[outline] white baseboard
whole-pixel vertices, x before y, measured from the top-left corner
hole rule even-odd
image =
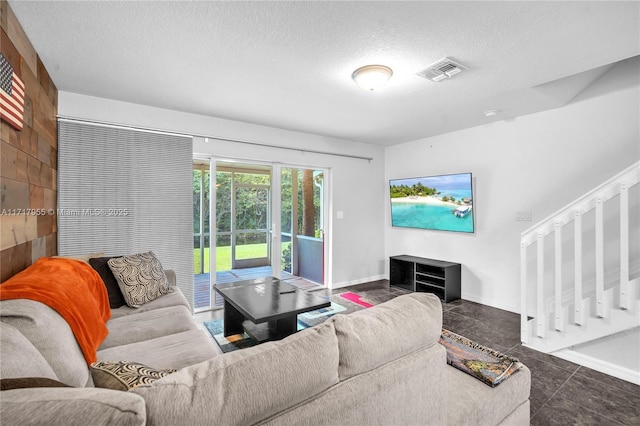
[[[505,305],[500,303],[495,303],[495,301],[476,296],[471,295],[467,294],[463,294],[461,298],[465,300],[477,303],[499,309],[511,312],[520,315],[520,307],[518,306]]]
[[[329,287],[331,290],[335,289],[364,283],[386,279],[386,275],[380,275],[376,276],[368,277],[355,280],[333,283]]]
[[[640,386],[640,371],[637,371],[586,355],[577,352],[569,349],[565,349],[555,352],[553,352],[552,355],[603,373]]]

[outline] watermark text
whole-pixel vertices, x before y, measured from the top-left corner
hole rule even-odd
[[[36,216],[55,215],[60,217],[64,216],[69,217],[96,217],[100,216],[107,217],[120,217],[129,216],[129,209],[2,209],[0,215],[5,216]]]

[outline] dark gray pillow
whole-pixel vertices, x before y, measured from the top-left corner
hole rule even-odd
[[[109,300],[110,308],[115,309],[120,307],[126,305],[126,302],[116,279],[108,265],[108,260],[119,257],[121,256],[116,256],[114,257],[104,257],[90,258],[89,263],[95,271],[96,270],[101,277],[107,289]]]

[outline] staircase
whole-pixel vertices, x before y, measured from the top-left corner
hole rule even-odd
[[[524,345],[546,353],[552,353],[640,326],[640,242],[638,236],[638,196],[640,177],[640,161],[573,202],[522,233],[521,239],[521,339]]]

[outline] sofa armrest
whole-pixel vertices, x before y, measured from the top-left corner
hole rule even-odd
[[[126,392],[95,388],[28,388],[2,391],[1,395],[0,416],[3,425],[20,425],[33,424],[71,426],[102,425],[106,426],[115,424],[125,426],[146,425],[146,412],[144,399],[138,395]]]
[[[174,270],[170,269],[164,269],[164,272],[170,285],[173,287],[177,286],[176,285],[176,274]]]

